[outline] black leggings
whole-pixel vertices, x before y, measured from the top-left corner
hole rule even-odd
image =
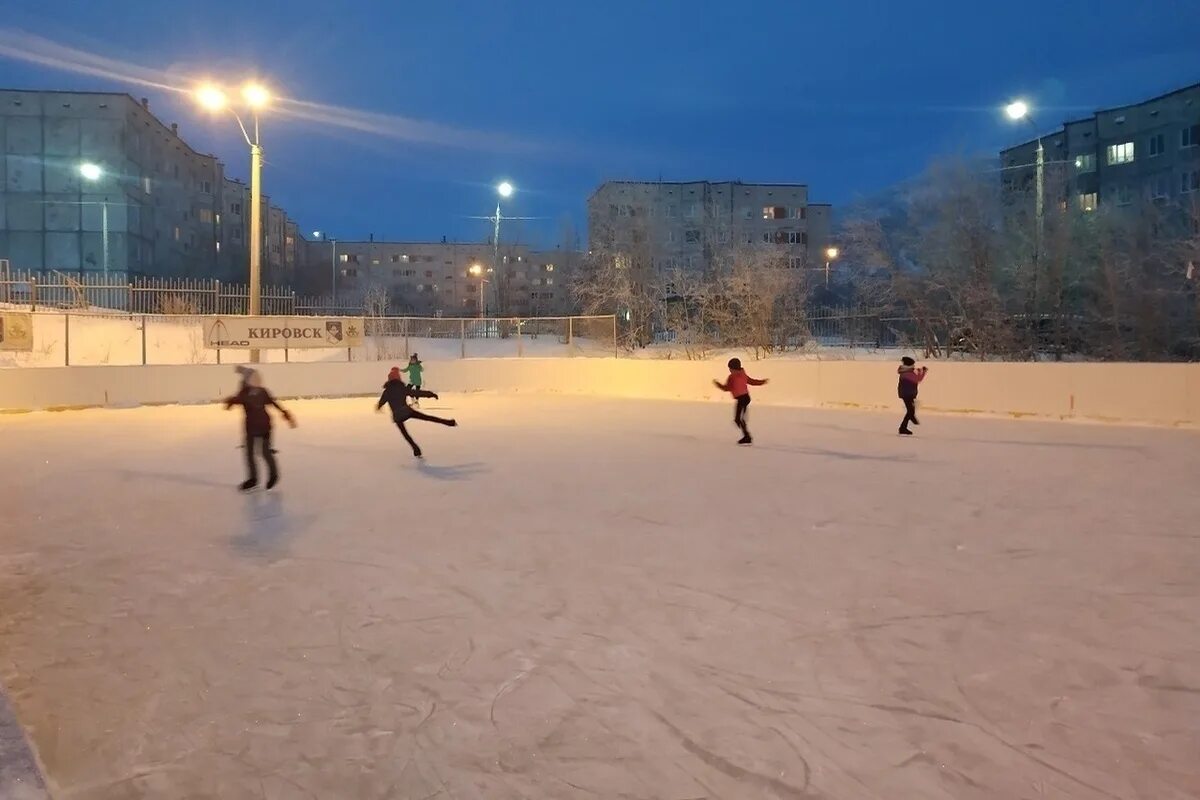
[[[746,421],[749,406],[751,399],[748,394],[736,398],[734,420],[735,424],[742,432],[746,437],[750,437]]]
[[[249,481],[257,481],[258,476],[256,460],[256,449],[260,451],[268,471],[268,480],[275,480],[278,476],[277,466],[271,442],[271,433],[260,435],[246,434],[244,446]]]
[[[426,414],[422,412],[409,408],[409,415],[404,419],[394,418],[395,423],[404,438],[411,447],[413,451],[414,455],[421,455],[421,450],[409,433],[406,428],[405,422],[409,420],[418,420],[437,423],[448,426],[453,426],[454,421]]]
[[[915,402],[915,398],[902,398],[906,409],[906,413],[900,427],[901,430],[907,430],[910,421],[915,424],[919,424],[916,415]]]

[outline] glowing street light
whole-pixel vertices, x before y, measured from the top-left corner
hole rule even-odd
[[[489,282],[483,278],[485,270],[483,266],[478,263],[473,263],[468,270],[469,274],[479,279],[479,301],[478,314],[481,319],[485,316],[484,309],[484,285]]]
[[[102,263],[103,271],[107,276],[110,261],[109,252],[108,204],[106,199],[101,202],[102,218]],[[94,183],[100,180],[104,176],[104,171],[100,165],[92,162],[84,162],[79,165],[79,172],[82,178],[89,182]]]
[[[261,314],[261,265],[263,245],[261,207],[261,174],[263,151],[260,141],[259,120],[259,111],[267,107],[271,100],[271,92],[258,82],[248,82],[241,88],[241,98],[252,114],[253,138],[237,111],[230,103],[227,93],[220,87],[213,84],[200,85],[194,92],[195,99],[201,107],[211,112],[217,112],[227,109],[232,113],[250,149],[251,159],[250,185],[251,189],[249,268],[249,314],[255,316]],[[258,350],[251,350],[250,357],[251,362],[258,362]]]
[[[497,193],[503,198],[508,198],[513,194],[514,188],[511,183],[504,181],[497,186]]]
[[[1016,100],[1005,106],[1005,112],[1009,119],[1016,121],[1026,118],[1029,113],[1029,106],[1024,100]]]
[[[825,257],[825,284],[828,288],[830,279],[830,270],[831,262],[838,258],[840,252],[838,248],[833,246],[825,247],[824,253]]]

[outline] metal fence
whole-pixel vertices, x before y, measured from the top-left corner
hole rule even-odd
[[[210,279],[129,276],[124,273],[113,273],[10,270],[0,261],[0,303],[38,310],[117,311],[139,314],[210,314],[233,315],[249,313],[249,286]],[[307,297],[281,286],[265,286],[261,294],[261,314],[266,315],[362,315],[364,305],[359,300]]]
[[[260,360],[267,362],[382,361],[400,362],[416,352],[425,361],[471,358],[572,357],[617,357],[616,320],[613,316],[592,317],[522,318],[458,318],[364,317],[364,343],[353,348],[260,349]],[[0,367],[34,367],[245,363],[249,358],[248,350],[207,348],[202,315],[37,310],[31,314],[33,325],[33,350],[26,352],[0,351]]]

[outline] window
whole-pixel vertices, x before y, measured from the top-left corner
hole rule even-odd
[[[215,214],[215,222],[218,227],[221,223],[221,216],[219,213]]]
[[[1095,211],[1098,203],[1098,197],[1096,192],[1082,193],[1078,195],[1078,200],[1080,209],[1085,212],[1090,212]]]
[[[549,272],[553,272],[555,268],[555,265],[551,263],[552,264],[548,264],[544,265],[545,269],[545,271]]]
[[[542,279],[540,278],[536,278],[532,280],[532,285],[537,286],[541,286],[542,284]]]
[[[794,245],[807,245],[807,236],[806,232],[788,232],[788,243]]]
[[[1185,127],[1181,132],[1181,148],[1190,148],[1200,146],[1200,124]]]
[[[239,215],[242,213],[242,208],[241,203],[231,203],[230,209],[231,213]]]
[[[1108,165],[1114,165],[1134,162],[1134,142],[1126,142],[1119,144],[1107,146],[1107,161]]]
[[[762,235],[762,243],[770,243],[772,240],[772,234],[769,232],[763,232]]]
[[[380,263],[380,259],[378,258],[372,258],[371,263],[373,265],[379,265]]]
[[[403,271],[403,276],[410,278],[415,277],[416,271],[411,269],[407,269]]]
[[[553,277],[546,277],[544,283],[548,286],[553,285],[553,281],[554,281]]]
[[[216,240],[215,244],[215,248],[218,255],[221,251],[221,242]]]
[[[701,231],[696,229],[685,230],[685,243],[699,243],[701,240]]]
[[[676,243],[676,235],[675,231],[667,231],[667,241],[670,243]]]
[[[1075,161],[1075,168],[1078,173],[1085,173],[1094,172],[1096,168],[1096,160],[1094,154],[1089,153],[1076,156]]]
[[[181,237],[181,231],[179,226],[175,226],[173,230],[173,236],[175,241],[179,241]]]
[[[356,268],[346,268],[341,271],[342,277],[356,277],[358,273]]]
[[[390,258],[390,262],[393,263],[399,263],[400,259],[400,256],[396,254],[392,254]]]
[[[211,183],[208,181],[202,181],[202,192],[205,193],[211,194]]]
[[[1181,173],[1180,192],[1185,194],[1200,191],[1200,170],[1192,170]]]
[[[803,220],[807,217],[806,211],[807,211],[806,207],[800,207],[792,209],[794,218]]]
[[[211,210],[207,209],[200,209],[198,213],[199,222],[208,224],[213,222],[213,214]]]
[[[789,269],[803,269],[805,265],[805,259],[802,257],[790,257],[789,260]]]
[[[673,217],[677,216],[677,206],[673,204],[666,205],[664,216],[669,217]]]
[[[754,244],[754,237],[752,233],[744,233],[742,237],[742,242],[745,244]]]
[[[1149,136],[1147,148],[1148,157],[1155,157],[1161,155],[1165,152],[1165,139],[1164,134],[1160,133]]]
[[[747,208],[744,212],[744,219],[750,220],[754,218],[754,213],[752,209]]]
[[[788,211],[786,207],[768,206],[763,208],[762,216],[764,220],[775,220],[786,219],[788,215]]]
[[[349,263],[350,259],[349,254],[342,254],[338,257],[341,263]]]
[[[433,260],[433,256],[431,255],[426,255],[422,257],[422,258],[424,262],[432,262]]]
[[[142,179],[143,186],[143,190],[145,194],[152,194],[152,183],[150,177],[147,176]]]
[[[1126,185],[1121,185],[1116,187],[1113,193],[1117,206],[1126,206],[1131,204],[1133,200],[1133,192],[1130,186]]]
[[[685,216],[689,218],[696,218],[699,214],[699,205],[694,203],[687,206],[685,210]]]
[[[1155,200],[1161,200],[1169,197],[1170,191],[1170,177],[1169,173],[1164,173],[1153,177],[1150,184],[1150,190],[1151,198]]]
[[[719,244],[728,244],[730,236],[729,231],[725,230],[721,230],[718,232],[717,239]]]
[[[425,277],[430,280],[433,276],[433,272],[431,270],[427,270],[426,272],[425,270]]]

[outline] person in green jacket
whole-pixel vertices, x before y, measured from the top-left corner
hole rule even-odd
[[[409,362],[401,372],[408,373],[408,382],[410,387],[416,390],[421,390],[422,386],[423,363],[419,360],[417,353],[413,353],[410,358]],[[419,399],[414,396],[412,405],[419,407]]]

